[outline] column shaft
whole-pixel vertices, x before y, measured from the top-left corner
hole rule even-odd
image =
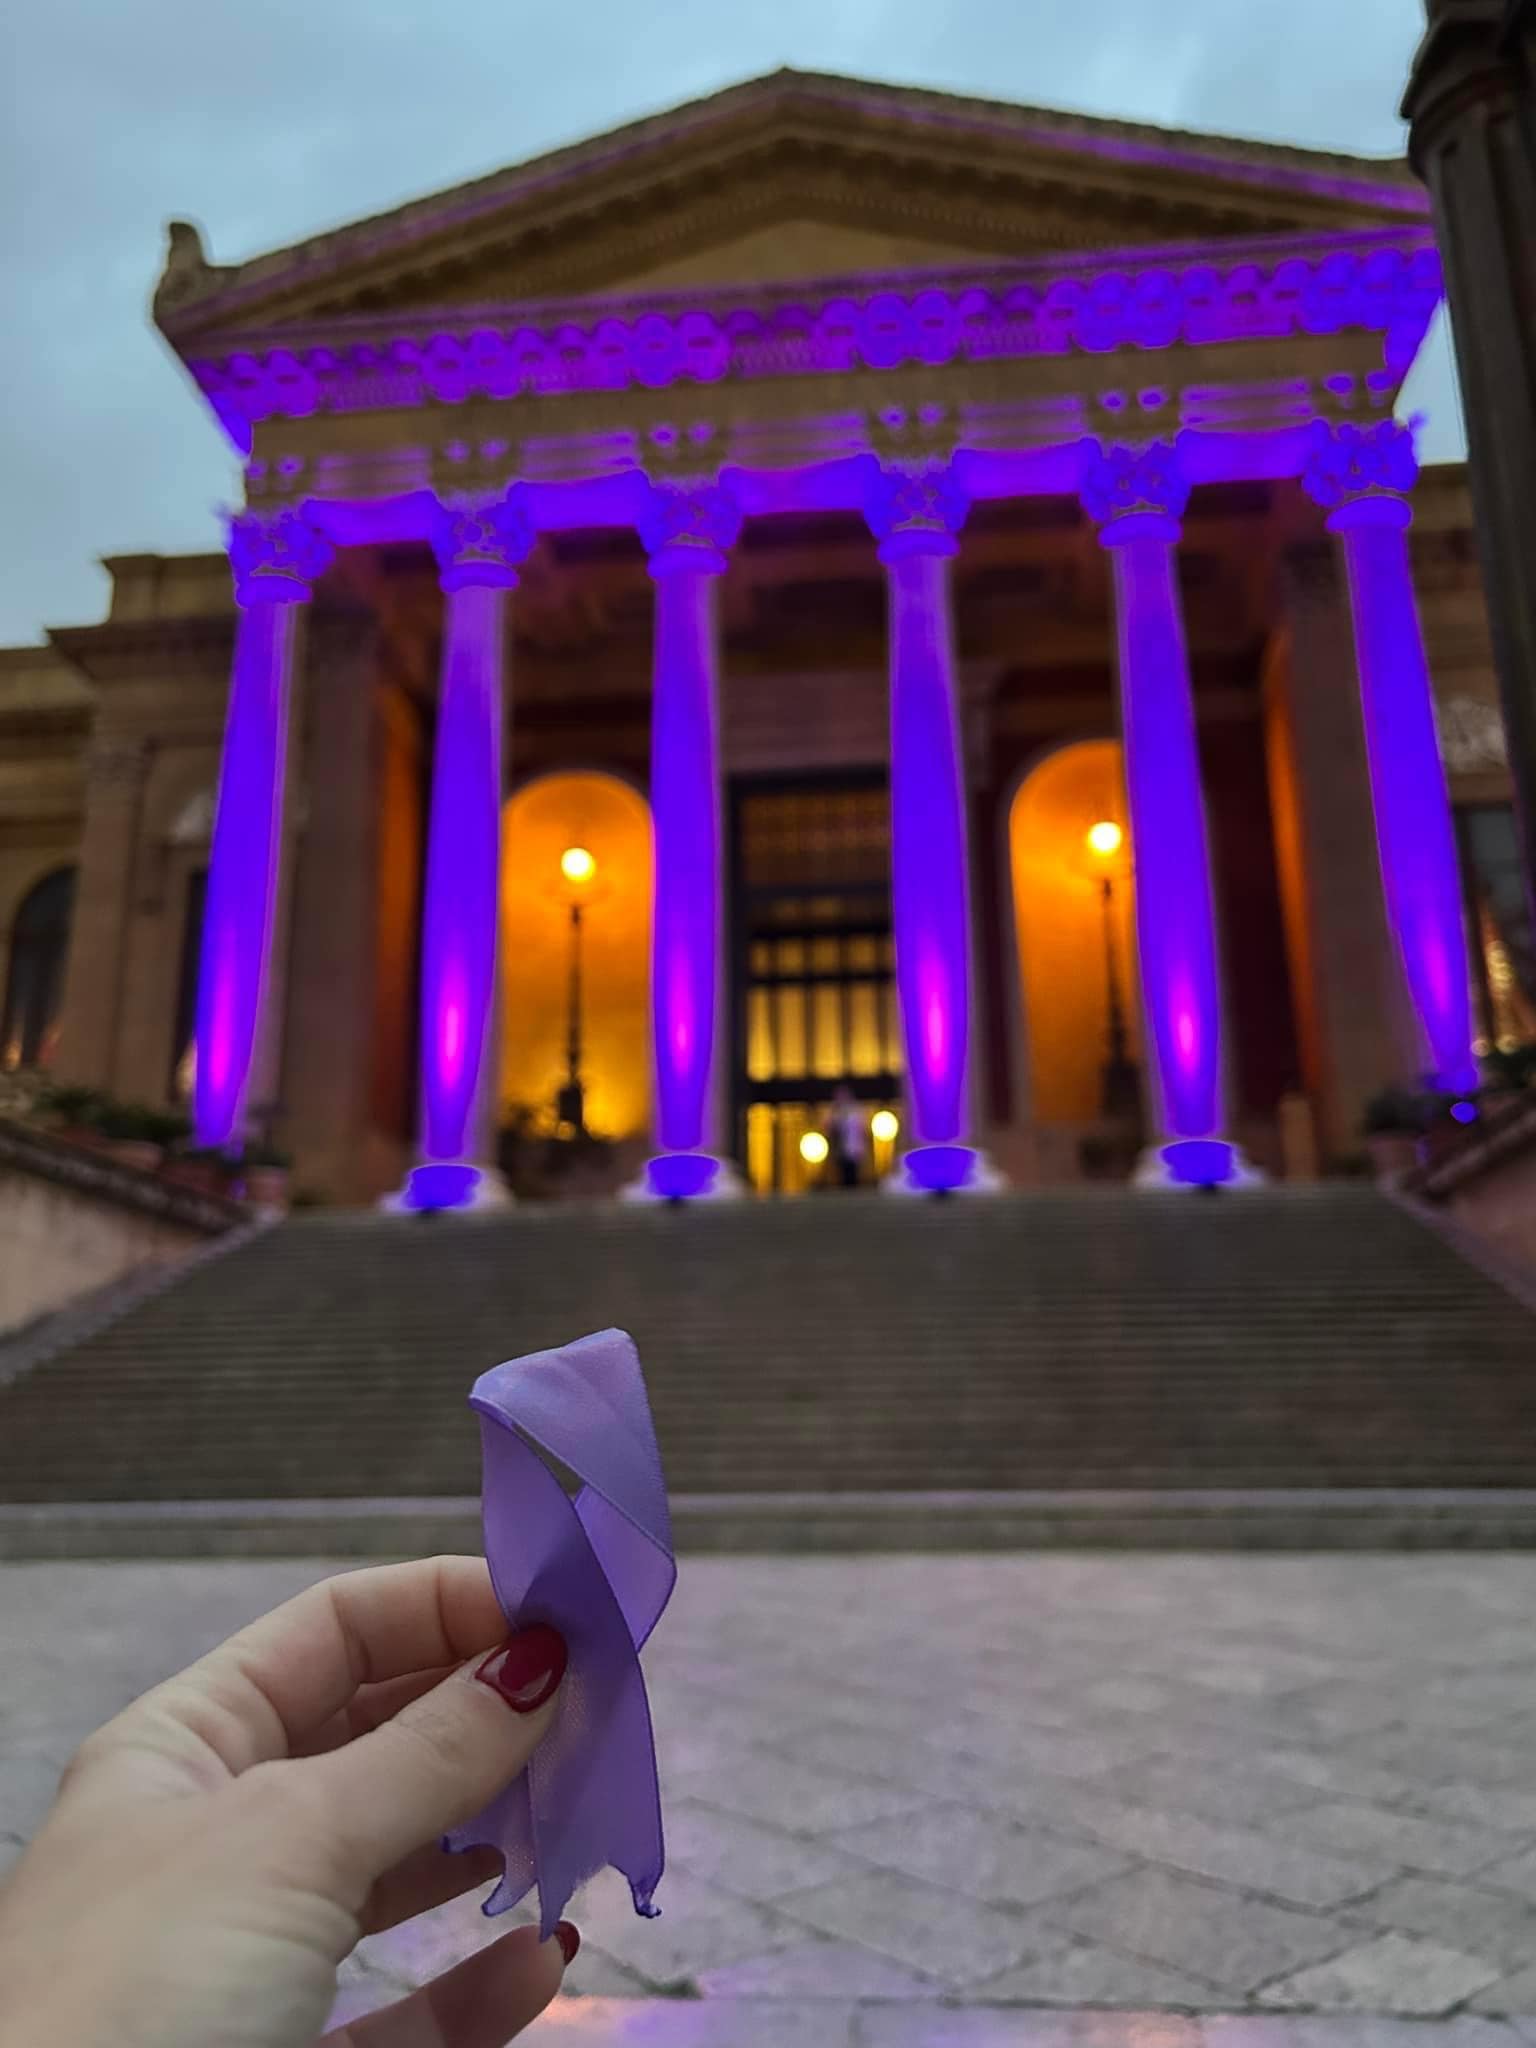
[[[666,1152],[690,1153],[708,1149],[720,1136],[711,1127],[717,1031],[717,992],[721,938],[720,827],[717,733],[714,575],[710,569],[681,561],[657,577],[653,687],[651,795],[655,853],[652,990],[658,1141]]]
[[[1379,855],[1390,922],[1436,1086],[1455,1092],[1477,1087],[1470,977],[1458,853],[1403,525],[1373,521],[1346,524],[1341,536],[1348,578]]]
[[[652,994],[656,1132],[660,1151],[647,1165],[643,1192],[674,1200],[735,1193],[740,1183],[721,1155],[727,1150],[717,1101],[724,1065],[722,830],[717,718],[718,652],[715,587],[740,528],[741,514],[730,493],[716,482],[651,487],[639,520],[655,588],[651,778],[654,855]]]
[[[270,956],[280,839],[295,606],[264,594],[239,609],[206,900],[196,1036],[195,1123],[200,1144],[233,1148],[243,1143],[246,1096]]]
[[[1330,513],[1326,524],[1341,537],[1348,579],[1379,857],[1390,925],[1422,1040],[1422,1062],[1431,1085],[1459,1094],[1476,1088],[1470,972],[1456,843],[1407,544],[1412,515],[1408,499],[1418,468],[1411,430],[1388,418],[1369,426],[1316,424],[1304,480],[1309,494]]]
[[[1221,990],[1210,861],[1193,699],[1177,574],[1176,548],[1191,487],[1176,449],[1166,444],[1108,448],[1086,445],[1083,500],[1113,558],[1122,727],[1135,880],[1138,959],[1154,1118],[1161,1141],[1136,1176],[1145,1183],[1209,1187],[1253,1178],[1226,1135]]]
[[[502,767],[502,687],[505,593],[500,587],[473,584],[448,591],[431,789],[422,942],[421,1037],[424,1157],[428,1162],[465,1163],[473,1152],[473,1120],[491,1036],[490,1022],[495,993]]]
[[[966,829],[949,593],[949,561],[944,554],[914,553],[890,561],[891,856],[896,966],[914,1136],[920,1146],[959,1146],[967,1139],[967,1074],[970,1025],[969,942]]]
[[[507,597],[537,536],[517,486],[497,499],[456,499],[440,506],[432,534],[444,593],[444,625],[432,774],[422,931],[420,1081],[421,1091],[421,1157],[398,1200],[407,1208],[437,1210],[479,1206],[507,1199],[499,1175],[484,1154],[493,1140],[483,1112],[495,1044],[503,765],[503,699]]]
[[[1136,917],[1143,1004],[1151,1046],[1156,1120],[1161,1133],[1174,1140],[1215,1139],[1223,1125],[1220,993],[1209,855],[1192,696],[1172,543],[1157,534],[1120,539],[1113,548],[1125,769],[1136,877]]]

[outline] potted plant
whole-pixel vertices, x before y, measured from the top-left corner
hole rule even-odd
[[[162,1163],[167,1146],[185,1134],[185,1121],[167,1112],[140,1105],[108,1102],[100,1111],[98,1128],[113,1156],[125,1163],[150,1171],[156,1170]]]
[[[284,1211],[289,1207],[291,1156],[280,1148],[266,1143],[254,1143],[246,1148],[242,1163],[245,1198],[254,1205],[264,1209]]]
[[[1397,1088],[1381,1091],[1366,1107],[1362,1131],[1375,1179],[1394,1185],[1418,1163],[1419,1147],[1428,1123],[1425,1100],[1413,1091]]]
[[[1486,1111],[1492,1114],[1524,1100],[1527,1091],[1536,1085],[1536,1042],[1491,1051],[1483,1060],[1484,1084],[1482,1099]]]
[[[221,1194],[225,1192],[229,1175],[229,1163],[224,1154],[215,1148],[184,1146],[178,1148],[169,1158],[164,1169],[166,1178],[195,1192],[209,1194]]]
[[[97,1089],[75,1084],[53,1084],[44,1088],[37,1097],[36,1110],[40,1118],[58,1135],[72,1142],[95,1146],[102,1142],[99,1120],[105,1107],[105,1099]]]

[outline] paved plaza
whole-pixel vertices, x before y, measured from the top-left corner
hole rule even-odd
[[[1536,2042],[1536,1557],[1020,1557],[690,1560],[647,1660],[662,1762],[669,1858],[658,1922],[636,1919],[620,1882],[600,1879],[572,1907],[585,1939],[561,2005],[530,2038],[738,2048],[988,2048],[1023,2040],[1049,2048],[1323,2048],[1323,2043]],[[0,1858],[13,1855],[46,1808],[58,1770],[77,1739],[148,1683],[327,1569],[320,1564],[11,1565],[0,1575]],[[365,1944],[346,1971],[342,2009],[371,2008],[500,1931],[467,1900]]]

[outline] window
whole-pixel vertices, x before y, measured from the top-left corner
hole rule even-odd
[[[1518,833],[1510,805],[1461,806],[1457,815],[1470,926],[1480,1051],[1503,1049],[1536,1041],[1536,935],[1532,932]]]
[[[12,928],[2,1028],[0,1032],[0,1065],[6,1070],[49,1066],[56,1046],[62,1003],[64,973],[76,886],[75,868],[58,868],[38,882],[21,902]]]

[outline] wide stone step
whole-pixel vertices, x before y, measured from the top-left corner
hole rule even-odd
[[[325,1215],[294,1220],[189,1272],[161,1293],[0,1391],[0,1504],[354,1500],[473,1496],[478,1484],[476,1431],[463,1399],[474,1376],[501,1358],[617,1322],[640,1342],[671,1486],[682,1495],[764,1500],[810,1492],[847,1500],[893,1493],[1141,1493],[1191,1489],[1520,1489],[1536,1474],[1536,1317],[1412,1216],[1362,1189],[1206,1201],[1146,1199],[1117,1192],[930,1205],[855,1199],[673,1211],[570,1208],[455,1221]],[[1020,1517],[948,1515],[945,1530],[1030,1528],[1033,1508]],[[1173,1528],[1139,1509],[1115,1527]],[[769,1507],[730,1526],[779,1527]]]

